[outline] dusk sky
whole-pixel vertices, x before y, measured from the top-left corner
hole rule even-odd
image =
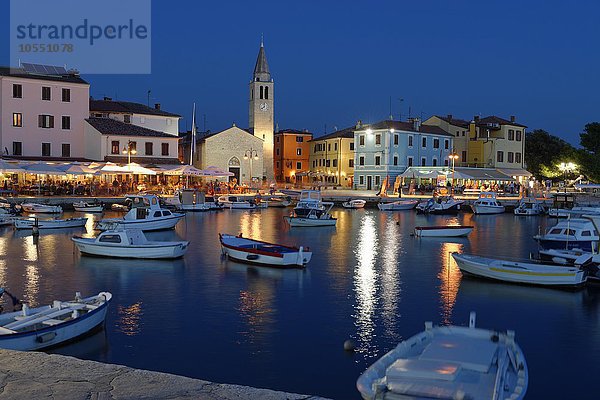
[[[307,129],[318,135],[355,124],[357,120],[373,123],[390,115],[390,95],[393,118],[406,118],[410,107],[412,116],[452,115],[465,119],[493,114],[506,118],[513,115],[530,129],[542,128],[577,145],[584,124],[598,120],[598,99],[600,54],[598,50],[600,3],[593,1],[510,1],[486,2],[477,1],[297,2],[268,1],[174,2],[154,0],[152,12],[152,75],[86,75],[93,97],[109,96],[117,99],[147,103],[147,90],[152,90],[151,103],[161,103],[163,109],[183,115],[181,129],[190,128],[192,103],[196,101],[199,129],[203,128],[203,114],[207,129],[218,132],[234,123],[242,127],[248,126],[248,85],[256,59],[262,32],[268,60],[275,83],[275,119],[280,128]],[[9,65],[9,47],[6,40],[0,43],[0,64]],[[4,37],[8,37],[8,6],[4,3],[0,26]]]

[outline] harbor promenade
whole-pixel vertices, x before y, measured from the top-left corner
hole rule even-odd
[[[188,399],[211,400],[259,399],[270,400],[327,400],[321,397],[281,392],[236,385],[216,383],[169,374],[136,369],[123,366],[83,360],[65,356],[48,354],[40,352],[24,352],[5,350],[0,350],[0,399],[25,400],[46,398],[61,399],[119,400],[124,399]]]

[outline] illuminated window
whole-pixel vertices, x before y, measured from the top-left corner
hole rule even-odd
[[[22,127],[22,113],[13,113],[13,127]]]

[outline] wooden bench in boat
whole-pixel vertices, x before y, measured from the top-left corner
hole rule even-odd
[[[56,308],[52,308],[48,310],[28,316],[21,316],[15,317],[16,321],[3,326],[7,329],[17,330],[32,325],[48,320],[56,318],[72,312],[86,308],[86,304],[78,304],[76,305],[58,310]]]

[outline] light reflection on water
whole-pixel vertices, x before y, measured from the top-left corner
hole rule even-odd
[[[462,275],[451,253],[456,252],[462,252],[463,244],[459,243],[451,243],[447,242],[441,244],[440,255],[441,267],[438,276],[441,282],[439,286],[441,309],[442,324],[452,324],[452,311],[454,307],[461,282]]]
[[[138,302],[127,306],[119,305],[117,309],[118,319],[115,327],[118,333],[122,333],[127,336],[134,336],[141,333],[141,320],[143,316],[142,302]]]

